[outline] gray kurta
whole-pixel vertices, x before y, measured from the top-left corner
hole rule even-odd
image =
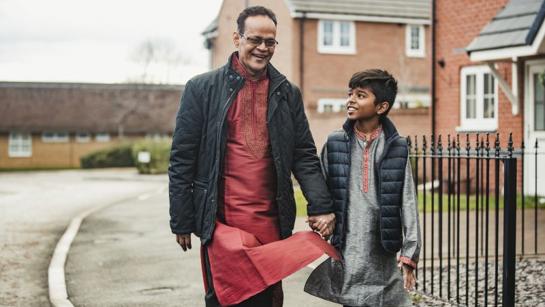
[[[320,265],[311,275],[305,289],[309,293],[340,304],[352,306],[410,306],[411,303],[403,286],[402,274],[398,268],[396,256],[385,251],[381,245],[380,234],[380,210],[376,195],[374,169],[374,162],[383,152],[385,137],[382,132],[379,137],[369,144],[355,137],[351,143],[351,160],[349,198],[347,217],[346,241],[343,253],[344,262],[342,263],[329,259]],[[420,248],[420,238],[416,194],[409,161],[407,165],[404,185],[402,211],[403,245],[400,254],[417,262]],[[368,190],[364,192],[363,163],[365,146],[369,146],[368,159]],[[323,161],[324,169],[327,170],[327,161]],[[327,159],[327,154],[323,155]]]

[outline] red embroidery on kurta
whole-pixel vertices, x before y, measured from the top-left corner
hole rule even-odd
[[[358,130],[354,125],[354,130],[357,137],[363,141],[364,141],[363,157],[362,164],[362,180],[363,178],[362,187],[363,193],[367,193],[369,188],[369,155],[370,147],[372,143],[380,134],[382,130],[380,126],[376,129],[369,135],[368,135]]]
[[[266,121],[267,107],[267,97],[269,85],[269,80],[265,74],[259,80],[250,80],[250,76],[236,57],[233,57],[233,68],[246,79],[243,87],[239,92],[237,98],[240,102],[242,106],[242,129],[245,141],[245,146],[250,154],[257,159],[261,159],[267,155],[269,151],[269,139]]]

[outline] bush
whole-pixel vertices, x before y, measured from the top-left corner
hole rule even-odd
[[[143,141],[136,142],[133,146],[133,157],[134,161],[139,173],[144,174],[155,174],[166,173],[168,169],[170,153],[170,149],[171,143],[169,140],[164,141],[142,140]],[[138,162],[138,152],[148,152],[150,155],[150,159],[149,163]]]
[[[130,167],[135,165],[132,153],[132,145],[129,143],[125,143],[118,146],[100,150],[95,152],[90,153],[80,158],[81,167],[86,169],[93,168],[120,167]]]

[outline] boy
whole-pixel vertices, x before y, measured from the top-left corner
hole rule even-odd
[[[411,306],[406,290],[413,289],[416,281],[414,274],[420,249],[420,238],[416,194],[408,154],[408,147],[405,139],[401,137],[387,115],[394,103],[397,91],[397,82],[387,71],[372,69],[355,73],[349,82],[349,91],[346,105],[347,119],[342,129],[330,134],[322,152],[322,166],[329,189],[335,201],[336,223],[331,243],[342,253],[343,262],[329,259],[320,265],[310,276],[305,286],[305,291],[321,298],[347,306]],[[310,227],[321,227],[319,221],[309,217]],[[396,260],[396,254],[400,250],[400,256]]]

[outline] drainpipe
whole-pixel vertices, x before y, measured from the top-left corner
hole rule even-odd
[[[300,52],[299,57],[299,67],[300,81],[300,85],[299,83],[301,93],[304,98],[304,23],[306,18],[306,14],[304,11],[300,19],[299,48]]]
[[[431,105],[432,117],[431,122],[432,128],[431,126],[432,135],[436,135],[436,4],[435,6],[436,1],[432,0],[431,5],[432,3],[431,11],[432,9],[431,31],[432,32],[431,39],[432,37],[431,46]]]

